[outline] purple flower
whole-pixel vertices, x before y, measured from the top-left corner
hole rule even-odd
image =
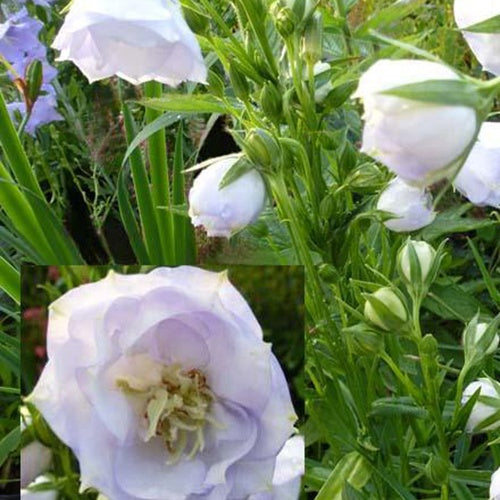
[[[25,131],[31,135],[34,135],[37,128],[41,126],[56,121],[63,119],[56,109],[57,103],[55,96],[50,94],[39,96],[35,102],[32,109],[30,118],[25,127]],[[24,115],[26,111],[26,106],[24,102],[19,101],[6,104],[11,117],[15,118],[17,111],[22,115]]]
[[[47,338],[48,362],[29,400],[36,405],[54,431],[74,452],[80,463],[82,489],[93,487],[112,500],[162,499],[219,500],[247,498],[251,495],[272,491],[277,457],[292,432],[296,418],[285,377],[269,345],[263,341],[261,328],[244,299],[227,279],[227,274],[211,272],[192,267],[157,268],[147,275],[118,275],[112,272],[103,280],[71,290],[50,306]]]
[[[27,9],[23,8],[14,14],[4,23],[0,25],[0,54],[12,67],[15,73],[8,72],[11,79],[24,78],[27,67],[35,60],[41,61],[43,68],[43,81],[42,90],[45,94],[40,95],[33,106],[32,113],[25,129],[29,133],[33,135],[38,126],[62,119],[56,109],[57,103],[53,88],[50,84],[58,72],[47,61],[47,49],[40,41],[38,36],[43,25],[40,21],[29,17]],[[16,110],[24,115],[26,111],[26,104],[22,101],[9,103],[8,108],[14,118]]]

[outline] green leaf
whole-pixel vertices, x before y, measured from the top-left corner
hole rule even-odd
[[[226,173],[220,182],[218,189],[220,190],[229,185],[248,172],[255,168],[253,164],[244,156],[241,156],[231,167]]]
[[[193,113],[165,113],[160,116],[143,128],[131,141],[128,147],[122,162],[122,167],[126,163],[130,156],[135,150],[139,146],[152,135],[162,129],[167,128],[183,118],[188,117],[193,115]]]
[[[231,107],[220,99],[209,94],[188,95],[180,94],[165,94],[161,97],[140,100],[140,104],[148,108],[160,111],[167,111],[181,113],[209,113],[232,114],[237,103],[234,99]]]
[[[351,452],[346,455],[338,462],[316,497],[316,500],[341,500],[342,496],[342,492],[346,483],[350,483],[355,489],[361,489],[367,483],[371,476],[371,469],[365,458],[356,452]]]
[[[493,17],[472,25],[461,29],[464,31],[478,33],[485,33],[496,34],[500,33],[500,15],[498,15]]]
[[[395,2],[388,6],[378,11],[359,26],[356,31],[356,36],[361,36],[367,33],[372,29],[380,29],[397,22],[398,21],[411,14],[425,3],[425,0],[412,0],[405,2]]]
[[[18,448],[20,441],[20,426],[17,426],[12,430],[5,436],[4,436],[0,442],[0,467],[5,461],[11,453]]]
[[[497,288],[484,263],[483,259],[480,254],[472,240],[468,238],[467,240],[469,245],[471,249],[475,260],[478,266],[491,298],[500,306],[500,292]]]
[[[476,314],[479,310],[484,313],[491,315],[491,313],[482,303],[462,289],[460,286],[450,281],[449,283],[443,284],[434,284],[431,289],[429,294],[423,303],[424,307],[440,317],[444,319],[451,319],[469,322]]]
[[[429,80],[420,82],[403,85],[379,93],[386,95],[391,95],[407,99],[429,103],[433,103],[441,105],[462,106],[466,106],[475,109],[482,109],[484,106],[484,100],[482,96],[479,92],[477,86],[470,82],[463,80]]]
[[[400,398],[384,398],[377,400],[372,403],[372,409],[370,413],[371,416],[402,416],[407,415],[423,419],[430,417],[428,411],[424,408],[416,406],[415,402],[411,398],[405,397]]]
[[[464,485],[454,480],[453,479],[450,483],[451,488],[456,497],[457,500],[477,500],[477,497],[471,493],[469,489]]]
[[[433,223],[426,227],[421,233],[424,240],[431,242],[433,240],[449,234],[470,232],[476,230],[487,227],[490,227],[498,223],[494,221],[486,219],[476,219],[468,217],[462,217],[463,213],[468,209],[470,205],[462,205],[458,207],[454,207],[439,214],[437,216]]]
[[[120,215],[129,239],[131,245],[138,260],[138,262],[142,264],[151,262],[150,260],[140,232],[134,212],[130,202],[129,195],[125,181],[124,170],[122,169],[119,175],[117,186],[117,193]]]
[[[136,125],[127,103],[123,102],[121,84],[119,83],[120,98],[122,99],[122,110],[124,117],[124,121],[128,148],[125,161],[129,159],[139,215],[144,241],[150,260],[149,262],[160,263],[162,259],[161,245],[159,243],[159,232],[150,187],[150,182],[141,151],[135,148],[143,141],[138,141],[136,146],[132,147],[132,145],[140,134],[136,134]],[[148,132],[149,136],[158,130]],[[155,122],[163,118],[159,117]]]
[[[6,260],[0,256],[0,288],[4,290],[17,304],[20,304],[20,276],[18,271]]]

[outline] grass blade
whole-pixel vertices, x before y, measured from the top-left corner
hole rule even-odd
[[[20,276],[18,271],[6,260],[0,256],[0,288],[4,290],[17,304],[20,304]]]

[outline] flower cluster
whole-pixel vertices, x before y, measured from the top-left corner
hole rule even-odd
[[[24,130],[33,135],[39,126],[62,119],[56,108],[57,104],[55,91],[50,82],[56,77],[56,70],[47,61],[47,50],[38,37],[43,25],[40,21],[29,16],[28,11],[24,7],[12,15],[0,27],[0,57],[7,62],[9,76],[23,92],[23,101],[18,101],[7,104],[9,111],[14,117],[18,112],[24,117],[29,112],[29,119]],[[42,80],[38,95],[34,96],[32,103],[28,98],[26,88],[26,74],[29,67],[35,61],[40,61],[42,65]]]
[[[481,110],[471,104],[448,103],[414,97],[396,92],[407,87],[426,83],[452,81],[465,83],[464,79],[452,68],[435,61],[404,60],[379,60],[361,76],[355,96],[363,100],[365,125],[363,132],[362,151],[383,163],[398,176],[397,182],[393,183],[382,193],[377,208],[392,213],[395,217],[384,222],[389,229],[400,232],[419,229],[431,223],[435,215],[430,207],[431,199],[424,191],[427,186],[446,178],[452,181],[457,189],[473,203],[480,206],[488,205],[498,208],[500,204],[500,163],[499,159],[500,127],[495,123],[484,123],[481,128]],[[468,0],[456,0],[454,4],[455,19],[471,48],[485,68],[495,74],[500,73],[500,34],[482,31],[478,24],[500,15],[500,5],[496,2],[483,2],[474,5]]]

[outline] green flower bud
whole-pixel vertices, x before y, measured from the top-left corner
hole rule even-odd
[[[235,94],[240,100],[245,101],[247,100],[250,92],[249,84],[245,76],[236,68],[235,64],[231,63],[229,70],[229,77]]]
[[[366,319],[377,326],[386,331],[399,330],[408,320],[408,315],[406,307],[400,297],[389,287],[384,287],[371,294],[366,295],[366,300],[364,308],[364,314]]]
[[[327,283],[334,283],[338,281],[340,276],[338,272],[335,267],[330,264],[324,264],[319,265],[318,271],[321,279]]]
[[[364,324],[361,323],[356,325],[343,329],[347,343],[351,352],[356,355],[367,355],[380,353],[384,346],[384,341],[382,336]]]
[[[40,95],[40,92],[43,81],[43,67],[41,61],[35,60],[30,63],[26,69],[26,75],[25,77],[27,89],[27,97],[30,104],[32,106]]]
[[[425,467],[425,473],[432,483],[439,486],[446,483],[448,479],[449,470],[450,466],[448,461],[439,456],[432,455]]]
[[[280,145],[277,142],[269,133],[262,129],[253,129],[248,134],[245,141],[245,150],[247,155],[254,164],[263,166],[264,167],[269,167],[275,164],[281,157]]]
[[[463,342],[465,358],[469,362],[479,362],[485,357],[495,353],[499,347],[500,339],[498,333],[500,319],[500,315],[489,323],[479,322],[479,315],[476,315],[468,324],[465,329],[463,335]]]
[[[400,250],[398,256],[398,270],[401,277],[409,286],[417,287],[425,284],[429,275],[436,256],[436,252],[432,246],[423,241],[417,241],[409,240]]]
[[[438,358],[439,356],[438,343],[435,337],[431,334],[427,334],[419,341],[419,353],[421,360],[421,366],[425,379],[429,382],[437,376],[438,370]]]
[[[278,120],[282,115],[283,103],[281,94],[277,87],[269,82],[264,85],[261,92],[260,97],[261,106],[265,114],[272,120]]]
[[[274,8],[274,20],[276,29],[281,36],[285,39],[292,35],[296,29],[297,23],[297,18],[292,9],[285,7]]]
[[[316,12],[309,20],[306,26],[302,43],[302,56],[308,63],[313,64],[320,60],[322,56],[323,30],[322,19],[321,13]]]
[[[186,6],[182,6],[183,15],[190,29],[196,34],[202,35],[206,33],[209,27],[210,23],[209,18],[198,12]]]

